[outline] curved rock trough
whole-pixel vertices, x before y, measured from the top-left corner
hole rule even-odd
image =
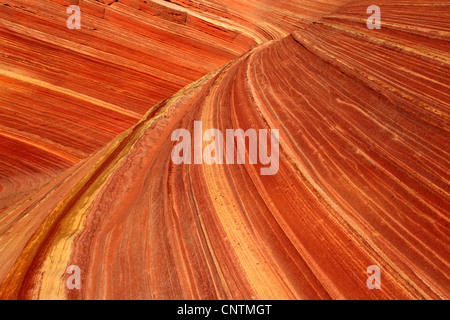
[[[369,1],[159,1],[76,1],[0,0],[0,299],[450,299],[449,128],[450,92],[450,5],[444,1],[380,1],[382,29],[367,29]],[[261,163],[250,162],[249,143],[244,164],[174,164],[174,132],[180,128],[194,133],[196,121],[201,121],[203,130],[279,130],[279,161],[275,175],[260,175]],[[83,25],[78,31],[66,28],[67,5],[80,5]],[[369,289],[367,267],[376,265],[381,273],[381,289]],[[80,288],[73,290],[67,286],[69,265],[81,269]]]

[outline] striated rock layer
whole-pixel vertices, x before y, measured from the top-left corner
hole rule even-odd
[[[0,89],[0,212],[40,187],[108,142],[114,137],[136,123],[149,107],[173,94],[185,86],[267,40],[281,38],[303,25],[332,11],[343,1],[331,1],[311,10],[311,0],[299,6],[290,1],[287,10],[269,2],[251,1],[244,6],[234,1],[227,3],[196,1],[151,1],[131,0],[109,1],[79,0],[0,0],[0,81],[2,85]],[[79,5],[81,12],[81,30],[71,30],[66,27],[67,5]]]
[[[0,216],[0,298],[5,299],[408,299],[450,299],[449,165],[448,161],[450,72],[448,2],[408,0],[397,2],[380,1],[384,22],[381,30],[367,30],[365,9],[372,3],[361,1],[348,3],[316,23],[306,25],[284,38],[266,41],[151,108],[138,123],[13,207]],[[173,130],[182,128],[194,132],[194,121],[202,121],[204,129],[280,129],[280,160],[278,174],[271,176],[260,176],[260,165],[175,165],[171,159]],[[66,268],[76,264],[82,269],[81,290],[68,290]],[[370,264],[381,268],[382,290],[369,290],[366,284]],[[223,8],[203,6],[185,11],[223,12]],[[229,9],[228,14],[234,16],[239,9]]]

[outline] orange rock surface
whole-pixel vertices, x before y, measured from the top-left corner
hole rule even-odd
[[[157,1],[127,0],[113,1],[81,0],[1,0],[0,5],[0,48],[2,57],[0,75],[0,81],[5,84],[1,89],[0,102],[0,148],[2,154],[0,176],[0,213],[38,189],[73,165],[86,157],[135,123],[153,104],[171,96],[180,89],[242,54],[256,45],[272,39],[279,39],[332,11],[344,1],[331,1],[312,5],[313,1],[287,1],[282,5],[267,1],[249,1],[244,5],[235,0],[225,4],[221,1]],[[66,10],[68,5],[79,5],[81,12],[81,30],[71,30],[66,27],[67,14]]]
[[[65,28],[65,1],[0,1],[0,27],[2,62],[0,66],[1,163],[0,224],[0,299],[450,299],[449,159],[448,154],[450,91],[450,5],[443,1],[377,1],[382,11],[382,29],[370,31],[366,26],[368,1],[245,1],[162,1],[122,1],[105,4],[88,1],[93,14],[83,14],[82,29],[75,31]],[[175,165],[171,159],[173,131],[181,128],[193,131],[194,121],[201,121],[206,129],[280,129],[280,163],[277,175],[260,176],[260,165]],[[382,290],[368,290],[366,269],[373,264],[381,267]],[[80,266],[82,289],[70,291],[66,286],[67,266]]]

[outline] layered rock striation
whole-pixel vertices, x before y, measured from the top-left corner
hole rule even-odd
[[[114,138],[88,157],[80,155],[77,163],[0,216],[0,298],[9,299],[448,299],[450,295],[450,251],[448,177],[450,26],[447,18],[450,7],[446,2],[409,0],[398,2],[381,1],[383,24],[381,30],[368,30],[366,25],[368,1],[355,1],[339,6],[330,2],[321,8],[310,4],[310,8],[331,12],[321,19],[296,26],[282,19],[258,25],[272,35],[263,42],[229,62],[155,105],[132,127]],[[279,168],[276,175],[260,175],[261,164],[174,164],[172,133],[179,128],[194,132],[195,121],[201,121],[204,129],[278,129],[280,134]],[[241,25],[240,34],[257,44],[263,32],[253,38],[245,34],[246,26],[240,13],[248,10],[231,0],[220,6],[212,2],[171,1],[186,10],[187,20],[172,22],[182,26],[188,24],[190,13],[223,16]],[[367,266],[377,265],[382,270],[382,290],[369,290],[366,285]],[[81,290],[68,290],[66,268],[75,264],[82,269]],[[247,1],[248,8],[256,8],[247,21],[265,20],[269,1]],[[313,17],[307,9],[308,2],[286,2],[284,8]],[[7,69],[11,83],[24,88],[34,88]],[[143,84],[123,79],[123,91]],[[143,3],[126,1],[131,9]],[[275,37],[268,30],[285,30]],[[127,112],[138,114],[144,112],[130,107]],[[47,78],[41,72],[29,79]],[[281,12],[281,6],[273,5],[274,12]],[[173,6],[156,1],[155,6]]]

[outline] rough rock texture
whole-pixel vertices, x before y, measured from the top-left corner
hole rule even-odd
[[[233,29],[244,37],[246,28],[255,29],[252,45],[267,37],[261,44],[152,107],[137,124],[108,143],[107,130],[124,128],[145,110],[132,96],[145,88],[142,80],[133,80],[132,73],[139,55],[121,58],[124,64],[113,68],[97,56],[82,61],[91,64],[92,75],[68,72],[67,78],[81,77],[75,83],[51,77],[41,65],[49,54],[30,53],[27,60],[36,59],[35,73],[29,61],[26,69],[16,67],[24,62],[6,54],[6,67],[2,67],[2,103],[9,102],[11,124],[1,132],[5,138],[31,147],[35,144],[13,138],[15,130],[35,135],[40,153],[26,160],[43,166],[40,158],[63,155],[74,163],[82,160],[0,216],[0,298],[5,299],[25,298],[100,299],[251,299],[450,299],[449,165],[448,150],[449,131],[450,7],[446,2],[409,0],[397,2],[381,1],[383,29],[370,31],[365,27],[367,1],[354,1],[333,10],[331,1],[318,11],[335,11],[315,23],[306,23],[290,35],[283,37],[294,25],[278,16],[277,6],[272,8],[273,21],[268,19],[269,1],[246,1],[246,9],[236,1],[207,2],[171,1],[185,7],[189,19],[190,13],[221,14],[242,27]],[[280,129],[280,167],[277,176],[260,176],[258,165],[174,165],[171,160],[173,130],[184,127],[192,132],[196,120],[202,120],[204,129]],[[45,105],[53,114],[74,117],[52,130],[35,124],[34,128],[16,130],[13,124],[30,121],[26,112],[37,113],[36,118],[43,117]],[[80,89],[80,84],[99,75],[98,70],[109,71],[114,74],[123,70],[123,75],[98,84],[124,90],[113,97],[103,88]],[[67,290],[65,283],[67,266],[76,264],[82,268],[82,290]],[[84,150],[76,144],[82,141],[66,131],[69,125],[84,133],[89,127],[96,142],[102,132],[104,139]],[[368,290],[366,268],[376,264],[382,269],[382,290]],[[32,38],[3,31],[9,50],[15,50]],[[121,118],[101,121],[102,117],[92,120],[96,107],[104,103]],[[286,1],[284,8],[313,17],[305,8],[309,2]],[[41,148],[47,132],[63,141]],[[4,145],[12,158],[17,154],[11,141]],[[49,168],[70,166],[61,160],[48,163]],[[186,56],[177,68],[197,63]],[[242,42],[228,54],[236,56],[244,48]],[[74,141],[71,149],[60,147],[70,136]],[[218,46],[217,63],[228,58]],[[10,25],[26,34],[24,22]],[[43,50],[62,50],[68,47],[56,44]],[[32,96],[36,101],[31,109],[23,102]],[[177,78],[182,86],[186,73],[179,72]],[[108,42],[116,58],[121,52]],[[56,110],[70,105],[72,113]],[[174,31],[185,25],[176,20]],[[116,6],[125,12],[125,6],[119,2]],[[223,37],[213,37],[214,41],[226,41]],[[168,71],[157,71],[169,79]],[[243,21],[251,7],[247,24]],[[106,41],[98,43],[106,51]],[[23,177],[39,176],[24,172]],[[87,158],[99,145],[105,145]],[[120,32],[113,37],[120,43]],[[207,46],[204,55],[212,54]]]

